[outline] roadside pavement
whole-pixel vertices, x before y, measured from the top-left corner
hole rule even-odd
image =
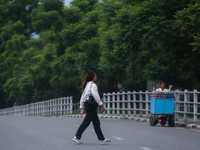
[[[130,120],[140,122],[149,122],[149,118],[142,117],[136,116],[119,115],[112,115],[102,114],[98,114],[100,118],[107,119],[119,119]],[[182,117],[181,119],[180,116],[178,121],[175,121],[175,127],[180,127],[189,129],[193,129],[200,130],[200,120],[196,123],[192,122],[192,118],[187,118],[188,122],[184,122]],[[83,118],[85,117],[85,113],[84,115],[59,115],[58,117],[77,118]],[[166,126],[168,126],[168,122],[166,122]]]

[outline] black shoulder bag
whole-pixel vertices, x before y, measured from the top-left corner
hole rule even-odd
[[[88,101],[91,106],[92,104],[92,106],[97,108],[98,106],[98,105],[95,100],[93,96],[92,97],[91,88],[93,83],[91,83],[90,89],[89,93],[90,92],[89,100]]]

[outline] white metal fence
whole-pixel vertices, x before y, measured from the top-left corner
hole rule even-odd
[[[127,91],[129,92],[115,93],[104,93],[102,100],[106,109],[106,114],[111,115],[138,115],[141,117],[149,117],[150,111],[150,96],[152,92],[147,92],[149,91],[144,92],[140,91],[139,92],[133,91],[134,92]],[[72,111],[79,110],[79,103],[73,104],[72,101],[72,97],[65,97],[63,98],[53,99],[48,101],[38,102],[20,106],[10,108],[2,109],[0,111],[0,115],[15,116],[42,116],[61,115],[72,114]],[[175,90],[177,91],[172,91],[175,96],[175,118],[178,122],[179,117],[183,117],[185,122],[187,122],[188,117],[193,118],[193,122],[200,121],[200,98],[199,94],[200,94],[197,90],[191,91],[186,90],[182,91]]]
[[[10,108],[0,109],[0,116],[46,116],[57,115],[61,115],[72,114],[72,109],[73,111],[72,105],[73,107],[72,98],[73,97],[64,97],[62,98],[54,99],[40,102],[32,103],[30,104],[13,107]]]
[[[103,97],[104,105],[107,111],[106,112],[107,114],[116,115],[121,115],[119,114],[126,115],[138,115],[141,117],[149,117],[150,111],[150,96],[152,92],[148,92],[148,91],[144,92],[140,91],[138,92],[134,91],[132,92],[128,91],[130,92],[115,93],[111,93],[103,94]],[[200,120],[200,98],[198,95],[200,94],[197,90],[191,91],[186,90],[182,91],[176,90],[177,91],[173,91],[173,92],[175,96],[175,118],[178,122],[179,117],[183,115],[184,121],[185,122],[187,122],[187,117],[191,117],[193,118],[193,122],[196,122]]]

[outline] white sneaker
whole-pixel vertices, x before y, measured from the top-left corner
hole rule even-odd
[[[112,142],[111,141],[110,139],[106,138],[104,140],[100,141],[101,146],[102,145],[108,143]]]
[[[82,144],[84,143],[76,138],[76,137],[76,135],[73,139],[74,142],[80,145],[81,144]]]

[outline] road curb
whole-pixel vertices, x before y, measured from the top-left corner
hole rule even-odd
[[[177,122],[175,122],[175,126],[178,127],[182,127],[186,128],[187,127],[187,123]]]
[[[128,120],[132,120],[140,122],[149,122],[149,119],[145,118],[132,117],[118,116],[103,115],[99,115],[99,118],[108,119],[121,119]],[[84,115],[63,115],[59,117],[73,118],[83,118],[86,116]]]
[[[145,118],[134,117],[128,116],[129,117],[123,116],[119,116],[103,115],[99,115],[99,118],[106,119],[118,119],[131,120],[139,122],[149,122],[149,119]],[[182,127],[188,129],[193,129],[200,130],[200,125],[196,124],[190,124],[182,122],[175,122],[175,127]],[[84,115],[63,115],[59,117],[74,118],[83,118],[86,116]]]
[[[187,127],[185,128],[192,129],[197,129],[197,124],[187,124]]]

